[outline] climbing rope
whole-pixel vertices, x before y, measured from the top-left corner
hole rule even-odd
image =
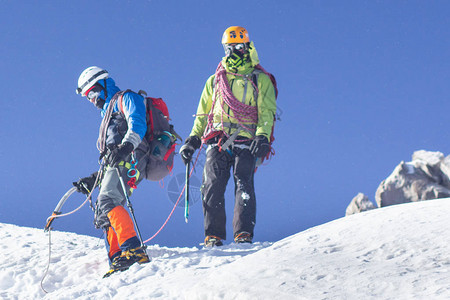
[[[166,225],[172,216],[182,197],[182,196],[186,189],[186,183],[185,183],[181,192],[179,196],[170,213],[163,224],[158,230],[155,234],[148,239],[142,242],[144,243],[144,244],[155,238],[162,230]],[[199,158],[200,152],[202,151],[203,145],[204,144],[202,144],[199,150],[195,161],[193,165],[189,174],[189,178],[191,177],[196,165]]]
[[[97,148],[103,156],[106,152],[106,142],[107,130],[113,113],[114,107],[118,99],[117,93],[110,101],[106,110],[100,126],[99,132],[99,136],[97,142]]]
[[[94,189],[93,188],[90,192],[86,187],[85,185],[85,189],[89,191],[89,193],[86,198],[86,199],[80,206],[73,210],[67,213],[63,214],[59,214],[58,215],[59,211],[55,211],[52,215],[47,218],[46,229],[48,230],[49,238],[49,248],[48,257],[49,257],[47,266],[40,283],[41,287],[41,288],[45,293],[49,293],[43,288],[43,283],[48,273],[51,261],[51,232],[52,228],[50,226],[52,222],[54,219],[70,215],[74,213],[83,207],[91,198]],[[93,186],[95,187],[96,186],[99,179],[102,175],[104,165],[102,163],[99,170],[95,181]],[[66,193],[67,194],[63,196],[63,198],[67,195],[67,197],[71,195]]]
[[[214,124],[214,108],[218,100],[222,108],[221,121],[222,125],[224,122],[223,118],[225,116],[231,119],[235,118],[239,126],[248,131],[254,131],[254,129],[249,128],[244,124],[256,124],[258,121],[258,111],[257,106],[248,105],[238,100],[233,94],[227,78],[227,74],[243,77],[250,81],[254,88],[258,93],[258,89],[257,87],[251,78],[251,74],[246,75],[235,73],[227,72],[220,62],[216,70],[214,82],[214,93],[212,101],[212,106],[209,114],[208,115],[207,126],[204,138],[213,131],[215,131]],[[229,107],[233,115],[226,113],[225,104]]]
[[[49,247],[48,254],[48,263],[40,284],[42,289],[45,293],[49,293],[44,289],[43,284],[44,280],[46,277],[48,273],[51,261],[51,232],[52,228],[48,226],[48,233],[49,237],[48,246]],[[79,210],[82,206],[84,206],[89,199],[90,199],[92,192],[93,191],[91,191],[85,201],[77,208],[68,213],[64,214],[53,215],[47,218],[47,224],[53,220],[53,219],[62,217],[67,216],[74,213]]]
[[[48,250],[48,263],[45,271],[40,283],[41,288],[47,295],[48,291],[43,288],[43,282],[48,273],[51,259],[51,230],[49,230],[48,235],[49,235]]]

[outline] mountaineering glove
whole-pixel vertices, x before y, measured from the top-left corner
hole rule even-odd
[[[265,157],[270,151],[270,145],[268,140],[265,136],[259,135],[255,137],[255,138],[251,144],[249,149],[252,155],[258,158],[259,157]]]
[[[126,158],[134,149],[134,147],[132,143],[128,142],[124,142],[124,143],[113,149],[112,149],[107,158],[107,160],[108,164],[112,167],[116,167],[118,163]]]
[[[77,191],[86,195],[90,195],[88,194],[93,190],[94,186],[98,173],[99,172],[96,172],[90,175],[90,176],[79,179],[77,182],[73,182],[73,184],[77,189]]]
[[[181,154],[181,158],[184,164],[186,165],[190,162],[195,151],[197,149],[201,146],[201,141],[199,137],[195,136],[191,136],[186,139],[186,140],[185,144],[180,148],[179,153]]]

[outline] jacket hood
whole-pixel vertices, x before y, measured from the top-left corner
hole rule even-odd
[[[115,82],[112,78],[108,78],[105,80],[102,80],[98,81],[99,84],[104,87],[106,80],[106,85],[107,95],[106,99],[103,97],[105,97],[104,92],[104,90],[102,90],[100,96],[101,98],[105,99],[105,105],[104,103],[102,111],[101,113],[102,115],[103,116],[108,106],[110,101],[115,94],[121,90],[116,86]]]
[[[120,89],[116,86],[115,81],[111,78],[107,78],[106,81],[107,98],[105,99],[105,98],[104,91],[100,92],[102,93],[100,97],[103,98],[107,102],[109,102],[116,93],[120,91]],[[104,87],[105,87],[105,80],[101,80],[97,82],[97,83]]]
[[[253,67],[259,64],[260,63],[257,51],[254,45],[253,41],[251,41],[249,48],[250,58],[251,60],[251,64]]]

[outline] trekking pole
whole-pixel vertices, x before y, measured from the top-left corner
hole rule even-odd
[[[141,243],[141,245],[145,250],[146,246],[143,242],[143,241],[137,222],[135,217],[133,208],[128,196],[123,178],[122,178],[120,173],[118,167],[115,168],[125,196],[127,202],[127,206],[131,213],[137,232],[139,238]]]
[[[186,184],[185,189],[185,222],[188,223],[189,211],[189,183],[190,175],[190,160],[186,165],[186,175],[185,180]]]

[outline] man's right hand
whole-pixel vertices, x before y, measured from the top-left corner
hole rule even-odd
[[[199,148],[201,144],[201,139],[196,136],[191,136],[186,139],[186,140],[185,144],[180,148],[179,152],[181,156],[181,158],[184,164],[187,165],[192,159],[193,153],[194,155],[195,150]]]

